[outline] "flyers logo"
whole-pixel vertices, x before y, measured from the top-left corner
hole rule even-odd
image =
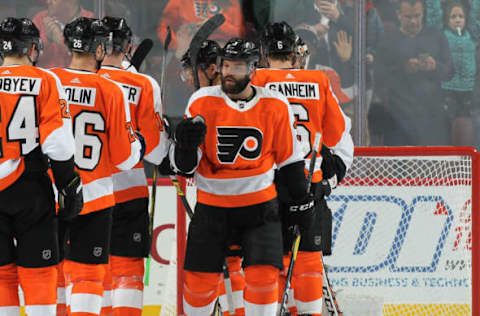
[[[217,156],[220,162],[225,163],[235,163],[238,156],[248,160],[255,160],[260,156],[262,147],[263,137],[262,132],[256,128],[250,127],[217,127]]]

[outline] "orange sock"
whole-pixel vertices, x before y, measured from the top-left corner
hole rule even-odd
[[[19,305],[18,288],[17,267],[14,263],[2,266],[0,266],[0,315],[19,315],[20,311]]]
[[[321,252],[311,252],[299,251],[296,260],[294,268],[295,283],[294,286],[294,296],[298,314],[321,314],[322,310],[322,299],[323,295],[322,282],[322,269]]]
[[[17,267],[18,271],[18,276],[20,284],[24,293],[26,314],[30,316],[56,316],[57,284],[57,271],[56,266],[48,266],[50,267],[34,268]]]
[[[57,265],[57,316],[67,316],[66,294],[65,281],[63,267],[63,261]]]
[[[112,279],[112,273],[110,263],[109,263],[105,265],[105,275],[103,285],[103,290],[102,307],[100,315],[103,316],[112,316],[113,314],[112,301],[112,286],[113,288]]]
[[[143,304],[143,287],[144,265],[144,258],[137,258],[114,256],[110,256],[110,262],[112,273],[113,286],[112,289],[112,297],[113,315],[118,316],[141,316]]]
[[[64,270],[67,289],[66,298],[69,315],[82,316],[87,316],[99,315],[102,307],[103,284],[105,273],[105,265],[91,264],[87,264],[66,260],[64,262]]]
[[[279,270],[273,266],[267,265],[253,265],[255,266],[250,266],[244,269],[246,285],[244,292],[245,315],[263,315],[267,316],[270,315],[275,316],[277,311],[278,291],[278,286]]]
[[[186,316],[192,315],[201,316],[208,316],[212,313],[214,304],[218,294],[219,283],[224,281],[220,273],[209,273],[188,271],[184,271],[184,285],[183,289],[184,301],[184,311]]]

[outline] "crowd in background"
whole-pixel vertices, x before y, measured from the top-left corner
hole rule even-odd
[[[366,53],[367,74],[365,106],[368,112],[368,145],[470,145],[478,147],[480,143],[480,92],[478,46],[480,38],[480,0],[366,0],[366,16],[367,20]],[[286,21],[308,45],[310,55],[307,68],[324,70],[329,78],[345,113],[353,119],[355,99],[358,93],[354,79],[354,56],[355,13],[355,0],[166,0],[158,1],[136,0],[134,5],[128,0],[21,0],[16,1],[0,0],[0,19],[9,16],[26,16],[32,19],[40,30],[45,47],[39,65],[45,67],[66,66],[70,58],[63,43],[62,26],[78,16],[99,16],[100,9],[105,14],[126,17],[135,33],[137,43],[146,36],[154,39],[155,45],[142,69],[160,80],[167,26],[171,26],[172,38],[166,57],[167,65],[165,109],[167,114],[180,117],[193,90],[179,75],[181,68],[180,60],[194,34],[207,19],[217,13],[223,13],[227,21],[210,37],[222,43],[234,36],[256,40],[264,25],[271,21]]]

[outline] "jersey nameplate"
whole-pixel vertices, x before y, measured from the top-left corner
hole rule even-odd
[[[41,82],[41,78],[17,77],[0,77],[0,92],[3,92],[11,94],[25,94],[38,95],[40,91]]]
[[[141,90],[141,88],[139,87],[123,84],[122,83],[122,87],[126,97],[127,97],[128,102],[133,104],[137,105],[139,101]]]
[[[319,87],[317,83],[301,82],[271,82],[265,85],[267,88],[282,93],[285,97],[290,98],[320,100],[319,93]]]
[[[67,95],[67,99],[69,103],[71,103],[86,106],[93,107],[95,106],[96,88],[91,88],[75,86],[64,86],[64,89]]]

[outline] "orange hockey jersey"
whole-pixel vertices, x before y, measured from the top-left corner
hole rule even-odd
[[[110,207],[115,205],[112,176],[114,167],[124,170],[132,169],[139,161],[141,145],[135,135],[130,118],[130,111],[129,106],[121,86],[114,82],[91,72],[56,68],[51,70],[58,75],[63,85],[69,105],[71,114],[76,147],[75,158],[75,164],[83,183],[84,207],[80,214],[85,214]]]
[[[320,71],[316,70],[276,69],[257,69],[251,84],[266,87],[271,90],[278,91],[288,98],[291,108],[296,120],[297,136],[301,143],[306,165],[306,173],[308,173],[315,133],[320,132],[322,136],[321,142],[332,149],[343,161],[348,170],[353,161],[353,142],[350,135],[351,121],[342,111],[335,95],[332,91],[329,81],[326,75]],[[312,179],[314,183],[322,181],[320,149],[318,148],[318,158],[315,164],[314,174]]]
[[[69,120],[68,109],[59,79],[50,71],[27,65],[22,66],[10,66],[0,67],[0,191],[5,189],[17,180],[25,169],[24,157],[40,145],[42,152],[52,159],[59,161],[65,161],[73,157],[75,146]]]
[[[275,165],[279,168],[302,160],[299,143],[295,136],[293,125],[294,120],[286,98],[278,93],[264,88],[256,87],[256,94],[253,99],[247,102],[234,102],[222,91],[220,86],[213,86],[200,89],[192,95],[186,110],[186,117],[193,117],[200,115],[204,118],[207,129],[205,141],[199,148],[201,153],[198,167],[195,173],[195,179],[197,187],[197,201],[209,205],[224,207],[237,207],[258,204],[275,198],[277,194],[273,181]]]
[[[159,165],[168,152],[169,144],[168,136],[162,129],[162,123],[161,118],[162,108],[160,92],[160,88],[155,80],[150,76],[121,69],[114,67],[104,66],[99,70],[98,74],[115,81],[121,85],[125,92],[130,105],[130,110],[132,122],[136,129],[141,133],[145,140],[146,148],[144,159],[153,164]],[[115,200],[117,204],[139,198],[145,198],[149,195],[147,183],[142,160],[132,169],[123,171],[116,168],[113,177]]]

